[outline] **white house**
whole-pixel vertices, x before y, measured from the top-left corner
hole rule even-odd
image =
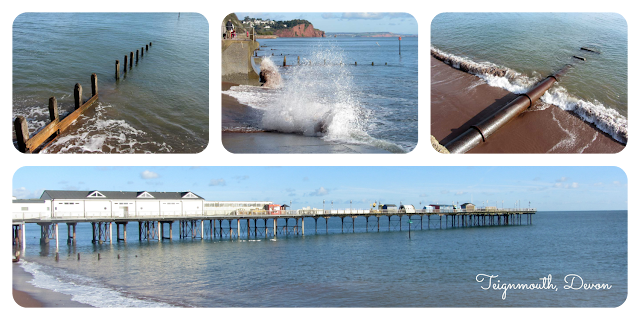
[[[45,190],[41,196],[40,200],[51,200],[51,213],[53,218],[96,218],[100,217],[113,218],[135,218],[185,216],[202,215],[204,204],[203,198],[189,191],[185,192],[157,192],[139,191],[135,192],[129,191],[75,191]]]

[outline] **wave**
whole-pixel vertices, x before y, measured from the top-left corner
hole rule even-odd
[[[83,276],[71,274],[59,268],[54,268],[46,266],[33,262],[22,260],[18,263],[25,271],[33,275],[33,279],[28,282],[36,287],[50,290],[72,296],[71,300],[97,307],[133,307],[140,308],[175,307],[167,303],[145,299],[141,299],[133,297],[126,293],[118,291],[114,289],[108,288],[93,279]]]
[[[292,66],[279,70],[267,56],[261,63],[261,69],[267,67],[270,71],[278,74],[275,78],[281,78],[281,83],[262,87],[242,86],[235,86],[224,93],[236,98],[240,103],[262,110],[260,126],[263,130],[320,137],[324,140],[354,144],[366,144],[397,153],[405,153],[405,149],[391,142],[373,137],[366,131],[374,115],[358,99],[359,90],[353,82],[349,67],[342,62],[346,60],[342,51],[335,47],[316,47],[309,58],[302,59],[300,66]]]
[[[585,101],[571,94],[562,85],[551,87],[541,98],[542,102],[556,106],[566,111],[571,111],[584,121],[593,125],[622,144],[626,144],[628,139],[628,120],[615,109],[608,107],[597,101]],[[525,93],[543,78],[538,75],[530,78],[511,69],[503,67],[487,62],[476,62],[469,59],[444,52],[431,46],[431,56],[455,68],[472,74],[482,79],[488,84],[495,87],[499,87],[514,93]]]

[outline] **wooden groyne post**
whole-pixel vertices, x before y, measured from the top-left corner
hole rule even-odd
[[[131,51],[127,56],[125,53],[124,60],[124,73],[128,72],[127,71],[127,65],[129,66],[129,70],[131,70],[133,66],[133,51]],[[148,47],[151,45],[151,41],[150,43],[142,47],[138,50],[138,48],[135,52],[135,61],[137,65],[138,63],[140,58],[144,56],[144,50],[148,51]],[[116,77],[115,75],[116,80],[120,80],[120,65],[119,60],[116,60],[116,71],[115,69]]]
[[[25,153],[31,153],[36,151],[44,143],[52,137],[58,135],[65,130],[85,111],[98,99],[98,81],[97,76],[94,72],[91,76],[92,97],[84,103],[82,103],[82,86],[77,82],[74,88],[74,105],[75,111],[63,119],[59,119],[59,112],[56,98],[52,96],[49,100],[49,110],[51,122],[41,129],[37,134],[30,138],[29,137],[28,125],[26,119],[22,116],[18,116],[14,121],[14,128],[19,151]]]

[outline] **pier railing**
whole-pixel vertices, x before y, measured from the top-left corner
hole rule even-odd
[[[161,211],[139,211],[135,212],[113,211],[58,211],[53,213],[37,211],[14,212],[12,216],[14,222],[25,221],[35,222],[42,221],[68,221],[115,220],[134,220],[173,219],[182,220],[187,219],[206,220],[211,218],[236,219],[287,217],[317,217],[340,216],[411,215],[492,215],[517,214],[534,214],[538,211],[534,208],[505,208],[499,209],[477,208],[473,210],[459,209],[426,209],[410,210],[376,209],[346,209],[334,210],[310,209],[288,210],[210,210],[200,211],[196,210],[178,211],[165,210]]]

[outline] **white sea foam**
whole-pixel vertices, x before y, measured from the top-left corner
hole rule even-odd
[[[90,153],[94,152],[103,153],[124,153],[147,152],[171,152],[172,148],[163,142],[146,141],[140,138],[147,134],[143,131],[134,128],[124,120],[119,120],[111,119],[104,114],[111,105],[106,105],[98,102],[95,107],[95,115],[90,118],[83,115],[78,121],[80,125],[72,132],[68,131],[59,137],[49,146],[40,152],[47,153],[53,152],[58,153]]]
[[[59,268],[53,269],[34,262],[30,262],[23,260],[18,263],[25,271],[33,275],[34,278],[28,282],[36,287],[50,290],[72,296],[71,300],[97,307],[131,307],[142,308],[165,307],[174,307],[166,303],[155,301],[138,299],[127,294],[107,287],[101,284],[96,280],[83,276],[71,274]]]
[[[260,65],[260,69],[261,73],[266,80],[263,87],[272,88],[279,88],[282,84],[282,79],[280,74],[278,71],[277,67],[273,61],[268,57],[264,57]]]

